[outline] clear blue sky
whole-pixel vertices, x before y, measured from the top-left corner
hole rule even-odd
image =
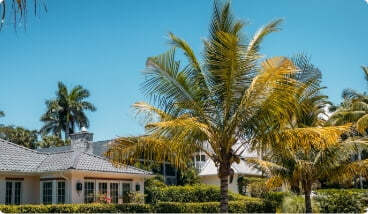
[[[123,0],[98,1],[94,0],[45,0],[48,11],[35,17],[29,12],[26,32],[19,26],[15,32],[12,24],[8,22],[0,33],[0,110],[5,111],[6,117],[0,119],[0,123],[8,125],[12,124],[31,129],[39,129],[43,124],[38,120],[45,110],[45,100],[54,98],[58,80],[62,81],[70,88],[80,84],[91,91],[90,101],[96,105],[98,111],[87,114],[91,123],[89,130],[95,134],[94,139],[101,140],[144,133],[142,126],[135,118],[130,107],[134,102],[147,100],[138,88],[143,81],[141,72],[145,67],[146,58],[160,54],[168,48],[167,33],[171,32],[185,39],[199,55],[202,47],[201,42],[207,35],[209,22],[213,4],[213,0]],[[334,103],[339,103],[342,90],[346,88],[353,88],[362,92],[368,90],[360,66],[368,63],[368,4],[362,0],[232,0],[232,7],[236,17],[247,21],[251,24],[244,30],[251,35],[261,26],[276,18],[284,18],[283,30],[268,37],[262,47],[262,52],[266,57],[277,56],[289,56],[302,52],[311,56],[314,64],[321,69],[323,76],[323,85],[327,87],[326,93]]]

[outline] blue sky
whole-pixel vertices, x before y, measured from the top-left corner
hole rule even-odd
[[[90,101],[97,106],[97,112],[87,113],[91,123],[89,131],[93,132],[95,141],[144,133],[142,125],[136,120],[130,107],[135,101],[148,101],[139,88],[144,79],[140,71],[144,70],[146,58],[160,54],[169,48],[167,41],[167,33],[172,32],[187,41],[199,55],[201,51],[203,38],[207,37],[208,27],[213,5],[213,0],[136,0],[132,1],[124,0],[99,1],[95,0],[67,0],[57,1],[45,0],[48,11],[40,13],[35,17],[29,12],[26,31],[19,25],[15,31],[11,22],[7,21],[0,34],[0,110],[5,111],[6,117],[0,119],[0,123],[8,125],[12,124],[31,129],[39,129],[43,124],[38,120],[45,110],[45,100],[54,98],[58,80],[63,82],[70,88],[80,84],[91,91]],[[232,0],[232,6],[235,17],[249,22],[249,26],[244,29],[250,36],[261,26],[277,18],[283,18],[282,31],[271,35],[264,42],[261,51],[266,57],[279,56],[291,56],[298,53],[304,53],[310,56],[314,64],[321,69],[323,76],[322,85],[326,86],[325,94],[329,96],[332,102],[339,103],[342,90],[346,88],[353,88],[362,92],[368,90],[360,66],[368,64],[368,4],[363,0]]]

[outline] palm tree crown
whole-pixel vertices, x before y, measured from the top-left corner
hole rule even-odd
[[[51,100],[46,100],[47,109],[46,113],[41,117],[41,121],[45,123],[41,129],[41,133],[45,134],[50,133],[57,136],[61,137],[61,131],[64,131],[65,135],[65,139],[68,139],[70,134],[75,131],[76,126],[80,127],[89,127],[89,122],[84,110],[96,111],[96,107],[91,103],[84,100],[90,96],[89,91],[81,86],[76,86],[69,92],[66,86],[62,82],[58,82],[58,89],[56,93],[56,98]]]
[[[234,19],[231,13],[229,1],[222,5],[216,1],[214,7],[210,28],[209,38],[204,41],[203,64],[198,60],[190,46],[183,40],[170,33],[170,41],[173,47],[163,55],[147,58],[146,78],[142,88],[145,93],[153,99],[154,105],[138,102],[133,106],[145,124],[146,130],[145,135],[136,137],[118,138],[110,151],[110,155],[115,150],[122,150],[126,161],[133,161],[142,157],[159,161],[169,160],[178,167],[185,167],[192,154],[199,149],[206,153],[215,163],[218,168],[218,175],[221,181],[221,212],[228,212],[228,181],[233,172],[230,164],[240,161],[240,157],[244,150],[244,146],[234,146],[238,144],[256,144],[259,136],[276,129],[282,124],[292,119],[290,112],[297,104],[294,92],[303,84],[288,76],[295,74],[297,70],[292,61],[284,57],[276,57],[265,60],[260,64],[262,56],[259,52],[261,42],[268,34],[278,31],[281,20],[276,20],[263,27],[249,40],[242,32],[246,23]],[[176,48],[182,50],[187,58],[188,64],[182,67],[179,61],[174,60]],[[204,142],[208,143],[212,149],[207,149],[202,146]]]

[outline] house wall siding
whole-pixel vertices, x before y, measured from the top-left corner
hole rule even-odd
[[[6,182],[6,178],[17,178],[19,179],[23,178],[24,180],[22,181],[21,190],[21,204],[39,204],[40,202],[39,197],[40,193],[39,182],[39,176],[28,176],[16,175],[12,175],[2,174],[4,175],[0,175],[0,204],[5,204],[5,198]]]
[[[220,186],[220,180],[217,175],[210,175],[208,176],[201,176],[200,178],[200,182],[204,184],[209,185]],[[233,182],[231,184],[229,183],[228,189],[235,193],[239,193],[238,188],[238,181],[237,183],[238,176],[236,175],[234,175]]]

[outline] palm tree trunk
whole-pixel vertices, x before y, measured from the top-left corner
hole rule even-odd
[[[363,189],[363,183],[362,174],[359,174],[359,185],[360,189]],[[360,148],[358,151],[358,161],[362,160],[361,159],[361,152],[362,152]]]
[[[225,176],[220,179],[221,180],[220,193],[220,213],[228,213],[228,178],[229,177]]]
[[[70,132],[69,131],[69,122],[68,117],[66,123],[65,136],[65,140],[69,139]]]
[[[229,163],[220,163],[218,175],[220,179],[220,213],[228,213],[228,195],[229,175],[231,167]]]
[[[310,198],[311,192],[311,188],[307,188],[305,191],[305,203],[306,213],[313,213],[312,209],[311,200],[311,196]]]

